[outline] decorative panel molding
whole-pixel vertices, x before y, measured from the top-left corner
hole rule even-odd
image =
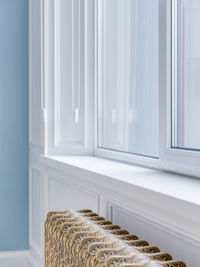
[[[30,189],[29,191],[30,197],[30,201],[29,205],[30,209],[29,214],[30,212],[30,244],[33,248],[38,254],[38,255],[42,256],[43,251],[42,240],[42,232],[43,234],[42,227],[42,184],[41,173],[39,170],[30,168],[30,174],[29,185]]]
[[[85,116],[84,112],[85,99],[84,76],[84,37],[83,32],[84,20],[83,7],[84,1],[78,0],[62,0],[60,1],[56,1],[55,14],[55,24],[56,28],[55,33],[55,75],[56,79],[55,90],[55,100],[54,104],[55,108],[55,125],[54,129],[55,141],[55,146],[66,144],[78,144],[84,147],[85,141],[84,130]],[[76,110],[77,116],[75,113]]]
[[[92,25],[92,18],[87,15],[88,3],[92,4],[87,0],[63,0],[57,1],[50,0],[45,2],[44,9],[44,26],[45,30],[44,45],[44,81],[45,88],[44,92],[47,111],[46,130],[48,141],[48,152],[51,154],[85,154],[92,153],[93,134],[92,131],[93,111],[92,101],[94,88],[93,81],[90,73],[93,67],[90,61],[88,64],[88,55],[87,50],[92,48],[92,39],[90,35],[94,32],[87,28],[89,18]]]
[[[122,228],[127,229],[132,233],[134,233],[142,239],[149,240],[151,244],[159,246],[161,250],[170,252],[174,257],[183,259],[187,264],[189,266],[194,267],[198,266],[199,262],[199,258],[200,240],[195,240],[185,231],[177,226],[172,228],[171,225],[167,226],[165,222],[163,222],[161,217],[158,221],[154,217],[144,216],[141,210],[141,214],[137,212],[128,209],[122,206],[118,203],[107,201],[107,214],[109,219],[113,221],[113,223],[121,226]]]
[[[50,187],[49,185],[50,191],[49,197],[50,203],[50,210],[61,210],[72,209],[76,210],[80,209],[89,208],[97,212],[99,211],[99,197],[97,193],[92,191],[89,189],[73,183],[68,183],[67,181],[63,182],[63,180],[58,178],[53,177],[55,178],[50,178]]]

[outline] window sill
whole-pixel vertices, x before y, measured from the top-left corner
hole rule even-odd
[[[165,172],[148,168],[141,167],[114,161],[91,156],[49,156],[41,155],[41,163],[46,166],[75,176],[81,177],[101,186],[110,187],[115,185],[115,189],[119,188],[120,192],[124,188],[130,189],[130,195],[131,193],[131,188],[135,187],[151,192],[155,192],[168,197],[200,206],[200,180],[193,178]]]
[[[111,202],[121,207],[126,207],[127,211],[130,211],[146,219],[151,223],[162,226],[162,229],[167,229],[177,235],[184,237],[184,240],[188,240],[199,247],[200,245],[200,232],[199,228],[200,222],[200,180],[193,178],[141,167],[96,157],[88,156],[47,156],[41,155],[41,162],[48,181],[47,187],[49,183],[49,180],[60,179],[64,182],[75,184],[92,192],[99,196],[100,209],[105,205]]]

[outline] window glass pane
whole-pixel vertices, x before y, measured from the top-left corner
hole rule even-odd
[[[175,22],[175,27],[177,27],[177,33],[175,32],[175,47],[177,47],[177,74],[175,78],[174,95],[175,100],[174,129],[173,128],[174,136],[174,146],[181,148],[200,149],[200,0],[180,0],[175,3],[174,9],[176,10],[175,14],[177,22]]]
[[[98,64],[98,147],[131,153],[155,157],[158,156],[158,88],[159,38],[159,0],[98,0],[98,53],[97,51]]]

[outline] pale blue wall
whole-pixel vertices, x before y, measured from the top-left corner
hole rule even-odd
[[[0,0],[0,251],[9,250],[19,250],[28,248],[28,0]]]

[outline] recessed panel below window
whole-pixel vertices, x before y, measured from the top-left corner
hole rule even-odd
[[[152,157],[158,157],[158,106],[159,90],[158,86],[159,82],[159,0],[98,0],[98,24],[97,53],[98,69],[97,80],[98,90],[98,117],[97,121],[98,127],[98,147],[116,151],[120,151],[130,153]]]

